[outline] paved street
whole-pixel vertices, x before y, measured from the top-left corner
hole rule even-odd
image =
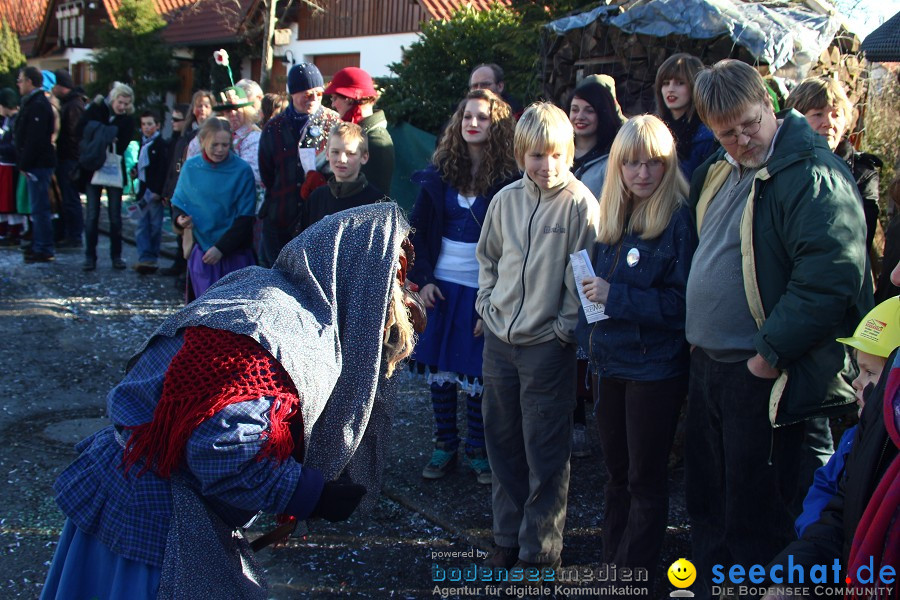
[[[181,296],[168,277],[110,269],[107,238],[102,237],[97,271],[83,274],[81,250],[61,251],[52,264],[24,265],[18,249],[0,249],[0,371],[3,383],[0,398],[0,471],[7,479],[0,497],[0,598],[37,598],[64,519],[53,501],[52,484],[57,474],[75,457],[73,446],[78,439],[105,425],[105,394],[120,377],[128,357],[162,320],[180,306]],[[259,554],[269,574],[272,599],[317,597],[434,598],[433,573],[470,566],[478,552],[490,549],[490,489],[477,484],[473,474],[461,467],[441,481],[424,481],[419,474],[431,452],[431,407],[424,382],[402,374],[392,448],[382,498],[373,514],[341,524],[314,523],[310,532],[280,548],[264,550]],[[599,567],[599,520],[602,508],[602,468],[594,435],[594,457],[574,460],[563,564],[593,570]],[[673,504],[662,567],[688,552],[680,469],[672,472]],[[126,244],[124,257],[131,265],[137,260],[134,246]],[[272,523],[266,520],[249,533],[252,538]],[[654,595],[663,598],[670,590],[663,585]],[[457,589],[450,597],[462,597],[468,592]]]

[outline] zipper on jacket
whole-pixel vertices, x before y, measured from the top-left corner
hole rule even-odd
[[[525,273],[530,252],[532,236],[532,227],[535,216],[540,204],[542,193],[539,187],[538,192],[538,199],[528,223],[528,234],[526,250],[521,271],[521,278],[522,292],[520,306],[511,320],[507,332],[507,343],[511,343],[511,331],[514,324],[521,312],[524,306],[525,290]]]

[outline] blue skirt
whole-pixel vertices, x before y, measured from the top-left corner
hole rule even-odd
[[[82,598],[104,600],[148,600],[157,598],[161,572],[160,568],[124,557],[114,553],[96,538],[83,532],[67,519],[60,538],[41,596],[41,600]]]
[[[419,338],[412,358],[417,362],[429,366],[434,370],[459,374],[471,377],[480,377],[482,373],[482,359],[484,344],[484,336],[474,337],[473,333],[478,317],[475,308],[477,289],[449,282],[438,280],[437,285],[446,299],[436,301],[435,307],[427,311],[428,320],[426,329]]]

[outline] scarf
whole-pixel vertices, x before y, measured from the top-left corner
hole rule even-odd
[[[297,141],[302,141],[304,131],[308,124],[310,116],[308,113],[299,113],[294,107],[292,102],[289,102],[287,107],[283,112],[285,115]]]
[[[158,130],[154,135],[148,138],[142,136],[141,145],[137,164],[138,172],[138,180],[146,183],[146,170],[149,165],[149,145],[159,137],[160,133]]]
[[[383,377],[382,341],[390,294],[399,264],[401,245],[410,229],[399,207],[391,201],[347,210],[319,221],[287,244],[271,269],[249,267],[226,275],[202,296],[165,321],[147,343],[158,335],[171,337],[186,327],[204,326],[253,338],[286,371],[300,399],[305,465],[320,470],[327,481],[336,479],[343,473],[372,491],[380,490],[382,469],[387,457],[394,394],[392,381]],[[372,508],[380,495],[370,492],[363,501],[364,508]]]
[[[338,199],[355,195],[363,190],[368,184],[366,177],[360,172],[355,180],[346,182],[339,182],[333,175],[328,179],[327,184],[333,196]]]
[[[132,428],[123,461],[126,472],[140,460],[144,462],[139,475],[151,468],[161,477],[168,478],[182,463],[187,442],[194,430],[215,414],[231,404],[267,397],[274,399],[270,413],[270,435],[258,458],[270,457],[280,462],[290,456],[294,446],[287,420],[296,412],[299,401],[297,391],[287,374],[274,357],[250,337],[200,326],[185,330],[183,345],[171,362],[165,376],[162,393],[151,421]]]
[[[360,103],[353,102],[351,106],[341,118],[344,122],[350,122],[355,124],[359,124],[364,118],[362,114],[361,107]]]
[[[856,574],[861,566],[868,566],[871,559],[874,568],[873,578],[875,582],[866,585],[848,579],[848,583],[851,588],[865,587],[870,588],[880,585],[878,575],[882,565],[890,565],[896,569],[900,566],[900,454],[898,454],[888,467],[871,497],[858,524],[852,541],[847,570],[848,575]],[[883,409],[884,422],[890,441],[900,448],[900,431],[894,414],[895,408],[900,410],[900,368],[893,368],[889,375],[884,396]],[[853,597],[863,597],[855,593]]]

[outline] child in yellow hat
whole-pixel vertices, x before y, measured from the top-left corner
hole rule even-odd
[[[860,372],[851,384],[855,391],[860,414],[868,396],[879,380],[889,355],[900,346],[900,296],[889,299],[876,306],[862,319],[852,337],[836,339],[853,348],[854,356]],[[807,526],[818,520],[820,513],[838,489],[838,484],[843,473],[846,458],[851,450],[857,427],[853,426],[845,431],[828,463],[815,472],[813,482],[803,503],[803,511],[794,523],[799,538]]]

